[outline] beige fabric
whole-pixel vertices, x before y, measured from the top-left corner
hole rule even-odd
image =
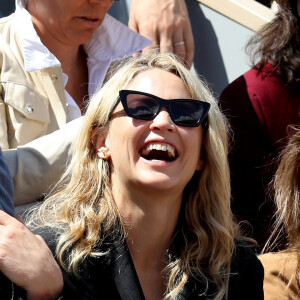
[[[297,258],[297,254],[294,252],[280,252],[276,253],[270,253],[264,254],[259,257],[264,267],[265,272],[264,283],[264,294],[265,300],[300,300],[300,292],[298,287],[300,283],[299,281],[298,283],[293,279],[289,285],[288,284],[291,278],[296,270],[298,262]]]
[[[7,163],[12,176],[15,189],[14,202],[16,206],[25,204],[40,199],[41,195],[49,191],[60,178],[66,166],[67,162],[71,157],[72,151],[72,142],[75,140],[80,128],[83,117],[82,117],[66,124],[62,129],[37,139],[23,146],[20,146],[15,149],[3,151],[3,156]]]
[[[60,66],[26,73],[21,48],[22,39],[19,32],[23,27],[20,18],[17,22],[12,18],[16,17],[16,13],[8,17],[0,19],[0,146],[4,150],[3,155],[7,162],[13,179],[15,190],[15,206],[23,205],[40,199],[59,179],[71,154],[72,143],[82,120],[75,120],[67,124],[67,107],[62,70]],[[89,78],[92,91],[101,84],[110,62],[123,57],[137,52],[151,43],[151,41],[134,32],[107,14],[105,19],[90,42],[85,45],[88,55],[87,63],[89,70]],[[33,51],[30,55],[35,55]]]
[[[20,45],[20,39],[12,16],[0,19],[0,71],[0,145],[3,150],[14,148],[20,145],[23,145],[37,138],[53,132],[66,124],[67,114],[66,100],[61,67],[52,68],[26,73],[24,69],[24,63]]]

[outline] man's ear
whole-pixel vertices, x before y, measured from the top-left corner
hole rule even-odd
[[[94,130],[93,128],[91,139],[92,137],[92,142],[94,146],[96,152],[99,158],[103,159],[107,159],[111,156],[109,148],[108,139],[107,135],[100,134],[96,127]]]

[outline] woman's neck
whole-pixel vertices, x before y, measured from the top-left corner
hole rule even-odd
[[[159,261],[165,258],[166,252],[170,245],[178,219],[178,210],[174,206],[166,208],[162,207],[150,208],[141,207],[133,203],[127,203],[125,208],[121,209],[121,215],[125,225],[126,240],[132,255],[142,264],[146,265],[151,263],[149,260],[150,256],[153,261]]]
[[[129,186],[125,185],[124,190],[119,184],[119,188],[112,188],[113,192],[113,196],[123,221],[126,226],[125,230],[127,235],[139,249],[137,250],[152,248],[161,248],[165,250],[168,248],[174,232],[177,222],[181,206],[182,197],[182,193],[169,191],[164,193],[163,191],[154,191],[154,189],[139,189],[141,190],[134,189],[131,191]]]
[[[135,190],[131,193],[128,186],[123,189],[118,186],[118,188],[112,188],[115,202],[121,215],[125,233],[126,241],[145,296],[150,299],[162,299],[162,296],[165,291],[165,277],[163,271],[167,264],[167,252],[171,244],[180,211],[182,194],[180,193],[167,193],[157,192],[147,189],[145,191]],[[156,289],[156,295],[151,294]]]
[[[164,196],[160,196],[147,193],[134,193],[134,197],[129,191],[119,194],[114,193],[114,198],[120,212],[124,227],[125,234],[128,247],[144,293],[147,299],[161,299],[166,288],[165,277],[163,271],[167,264],[167,250],[169,249],[177,222],[181,205],[181,195],[172,196],[169,194]]]

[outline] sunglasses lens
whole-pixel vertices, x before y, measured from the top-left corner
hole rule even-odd
[[[186,101],[175,101],[177,102],[173,102],[170,106],[170,113],[172,117],[172,119],[174,123],[179,125],[191,127],[194,126],[198,126],[203,117],[204,111],[203,107],[201,103]]]
[[[121,100],[124,108],[128,116],[136,119],[149,120],[153,120],[157,114],[161,107],[165,107],[168,111],[173,122],[178,125],[182,126],[191,127],[195,127],[199,126],[207,115],[210,107],[210,104],[200,101],[188,99],[165,100],[152,95],[136,91],[122,90],[120,93]]]
[[[145,95],[133,94],[128,94],[127,97],[127,112],[129,116],[138,119],[148,120],[152,120],[154,117],[159,107],[159,102],[155,99],[152,98]]]

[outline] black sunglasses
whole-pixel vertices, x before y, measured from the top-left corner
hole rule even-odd
[[[203,121],[207,119],[207,115],[210,108],[210,104],[199,100],[185,99],[177,99],[165,100],[156,96],[147,93],[129,90],[121,90],[119,93],[120,99],[127,115],[132,118],[146,120],[153,120],[157,115],[162,107],[166,107],[171,118],[174,124],[189,127],[196,127],[201,125]]]

